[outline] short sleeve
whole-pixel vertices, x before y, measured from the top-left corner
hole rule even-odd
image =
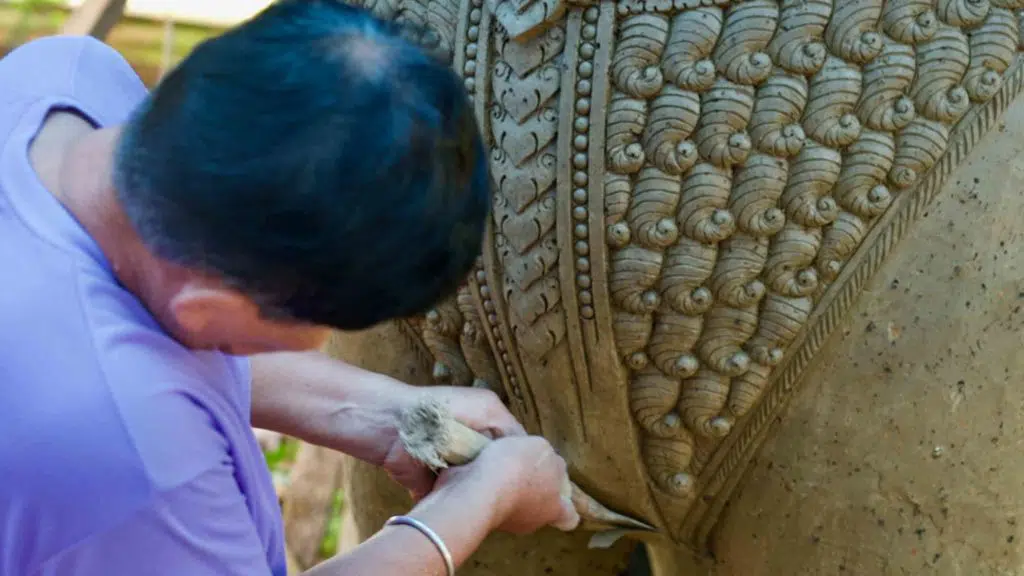
[[[132,110],[148,93],[146,86],[127,60],[112,47],[91,36],[55,35],[30,41],[13,50],[0,60],[0,103],[41,98],[63,98],[86,104],[90,113],[97,110],[103,112],[101,120],[106,125],[117,124],[125,121]]]
[[[272,576],[266,554],[249,513],[245,499],[238,487],[230,466],[226,465],[207,472],[171,491],[157,495],[152,503],[112,529],[94,535],[44,563],[36,576],[134,576],[144,573],[150,576]]]
[[[103,120],[106,125],[118,124],[127,121],[136,104],[146,97],[148,92],[144,83],[128,61],[116,50],[105,43],[90,37],[86,37],[77,63],[71,88],[73,97],[79,102],[92,104],[108,113]]]
[[[86,44],[97,40],[73,36],[50,36],[30,41],[14,49],[0,61],[0,101],[12,101],[18,99],[46,96],[71,96],[80,59]]]

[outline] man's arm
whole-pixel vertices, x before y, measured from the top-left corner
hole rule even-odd
[[[480,475],[467,476],[454,483],[449,482],[435,490],[417,505],[408,515],[424,523],[442,539],[451,553],[456,566],[462,565],[479,546],[488,533],[496,528],[496,513],[502,506],[499,486]],[[439,576],[447,573],[442,557],[431,541],[416,529],[408,526],[392,526],[385,528],[344,556],[339,556],[324,562],[307,572],[304,576],[331,576],[373,574],[381,576],[392,575],[408,575]]]
[[[465,562],[491,531],[500,530],[520,534],[531,533],[543,527],[554,525],[574,529],[580,519],[571,502],[560,494],[566,477],[566,463],[551,450],[550,444],[538,437],[500,438],[489,444],[474,461],[466,465],[448,468],[441,475],[434,490],[408,514],[424,523],[445,542],[457,567]],[[431,542],[415,528],[397,526],[386,528],[348,554],[328,561],[310,571],[309,576],[372,574],[383,576],[415,574],[425,576],[446,574],[442,558]]]
[[[350,365],[319,352],[257,354],[251,358],[252,384],[252,426],[278,432],[339,451],[377,465],[385,465],[398,445],[397,426],[400,411],[428,394],[448,404],[454,416],[468,426],[498,435],[524,435],[524,429],[490,391],[471,388],[417,387]]]
[[[252,390],[252,426],[275,431],[315,444],[331,448],[370,462],[379,463],[385,459],[389,443],[383,438],[390,435],[394,423],[392,411],[395,398],[409,396],[413,388],[397,381],[335,360],[319,352],[283,352],[251,356]]]
[[[229,464],[224,464],[177,488],[156,496],[152,504],[109,530],[93,536],[50,559],[38,572],[38,576],[134,576],[141,574],[156,576],[285,576],[284,566],[269,567],[263,546]],[[502,487],[483,475],[458,470],[459,477],[451,479],[417,506],[410,514],[430,526],[447,543],[457,564],[464,562],[499,519],[496,515],[508,508],[498,500]],[[407,527],[389,527],[348,554],[325,562],[308,572],[309,576],[406,576],[410,574],[432,576],[445,574],[445,565],[433,544],[417,531]]]
[[[560,495],[566,479],[566,464],[543,438],[525,436],[525,431],[494,393],[483,389],[444,387],[416,387],[337,361],[321,353],[276,353],[252,357],[253,425],[283,433],[344,452],[380,466],[422,500],[410,514],[431,526],[448,544],[457,563],[461,562],[495,529],[530,532],[549,524],[573,529],[580,519],[569,499]],[[417,402],[424,394],[446,403],[456,418],[475,429],[512,437],[493,441],[472,464],[447,469],[436,481],[430,470],[410,457],[401,446],[398,431],[401,410]],[[315,574],[351,573],[400,574],[410,571],[416,574],[444,573],[416,571],[428,566],[444,569],[430,542],[410,527],[388,528],[345,557],[333,560],[318,569]],[[398,550],[409,552],[409,558],[394,552]]]

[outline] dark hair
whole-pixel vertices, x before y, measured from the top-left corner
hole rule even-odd
[[[398,26],[378,19],[362,9],[327,0],[282,0],[235,28],[200,45],[158,85],[124,127],[115,158],[115,181],[120,203],[145,244],[158,256],[183,266],[217,275],[255,300],[266,315],[348,330],[362,329],[383,321],[418,314],[452,293],[470,270],[480,250],[490,204],[490,184],[485,150],[462,81],[446,64],[408,40]]]

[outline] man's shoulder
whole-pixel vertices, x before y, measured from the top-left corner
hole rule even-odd
[[[116,524],[150,503],[155,495],[189,483],[211,469],[230,463],[228,439],[222,434],[217,411],[202,400],[190,378],[198,374],[187,354],[176,355],[158,332],[133,313],[131,301],[114,282],[105,282],[69,267],[61,268],[58,260],[44,260],[0,293],[0,394],[0,470],[0,542],[16,543],[25,558],[44,558],[82,539]]]
[[[49,36],[27,42],[15,48],[0,60],[0,92],[6,100],[10,100],[53,93],[70,91],[75,75],[75,69],[85,47],[91,41],[74,37]]]
[[[112,47],[91,36],[54,35],[40,38],[22,44],[0,59],[0,94],[6,94],[8,98],[71,95],[83,89],[89,92],[89,86],[95,83],[113,84],[114,91],[121,91],[133,96],[145,91],[144,85],[127,60]]]
[[[239,412],[240,376],[238,364],[220,355],[203,355],[189,351],[167,336],[140,302],[113,279],[93,270],[71,267],[65,270],[43,266],[39,279],[14,283],[24,305],[19,311],[0,303],[0,316],[21,316],[21,322],[0,327],[0,341],[11,345],[0,356],[13,371],[9,380],[18,384],[0,395],[12,394],[14,403],[23,402],[39,418],[58,410],[64,413],[56,429],[47,432],[39,421],[25,423],[41,434],[56,433],[92,421],[95,431],[111,435],[105,438],[83,436],[101,453],[118,435],[132,451],[156,488],[167,489],[186,481],[222,460],[228,450],[227,441],[220,432],[227,412]],[[46,285],[46,291],[32,289]],[[53,445],[68,446],[64,441]]]
[[[88,277],[90,273],[69,271],[65,274],[31,274],[7,285],[6,298],[0,295],[0,370],[0,437],[30,438],[42,448],[37,453],[5,452],[0,442],[0,468],[32,469],[19,459],[22,455],[40,465],[39,473],[59,479],[58,467],[72,473],[80,463],[93,462],[95,468],[141,475],[140,480],[155,490],[167,489],[184,482],[223,460],[228,444],[219,431],[218,411],[204,392],[214,374],[204,371],[204,362],[177,346],[149,322],[140,307],[120,286]],[[40,263],[43,271],[54,265]]]
[[[71,472],[83,458],[101,460],[97,468],[121,467],[131,474],[136,467],[157,490],[184,482],[222,460],[228,449],[218,421],[225,408],[206,391],[220,387],[231,388],[236,382],[214,382],[235,376],[227,360],[205,359],[184,349],[163,333],[142,305],[113,279],[33,242],[21,246],[22,256],[6,263],[15,268],[0,295],[0,437],[30,439],[43,450],[30,454],[2,449],[12,444],[0,442],[0,468],[19,468],[17,460],[23,456],[50,470],[37,470],[43,475],[62,467]]]

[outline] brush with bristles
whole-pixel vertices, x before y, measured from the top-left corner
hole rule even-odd
[[[432,400],[426,400],[405,411],[401,420],[400,437],[406,451],[414,458],[435,470],[444,469],[451,465],[457,466],[471,462],[492,440],[486,436],[462,424],[453,418],[444,405]],[[612,511],[587,494],[574,483],[566,479],[566,484],[563,488],[563,496],[569,496],[580,517],[579,529],[599,531],[654,531],[653,527],[645,523]]]

